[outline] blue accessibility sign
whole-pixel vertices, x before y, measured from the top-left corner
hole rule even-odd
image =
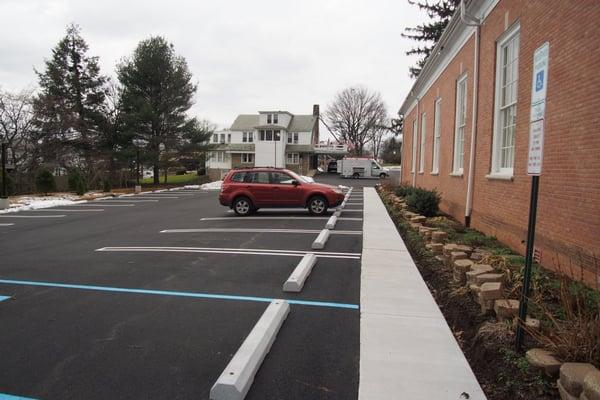
[[[535,91],[537,92],[543,89],[544,85],[544,70],[542,70],[537,73],[536,78]]]

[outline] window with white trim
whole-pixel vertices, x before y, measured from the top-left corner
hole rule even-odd
[[[288,132],[287,139],[287,143],[290,144],[297,144],[298,142],[299,136],[298,132]]]
[[[228,133],[227,136],[227,142],[230,143],[231,143],[231,133]]]
[[[242,137],[242,142],[247,143],[245,142],[252,143],[253,141],[253,132],[243,132]]]
[[[419,174],[424,172],[425,158],[426,134],[426,113],[422,113],[421,116],[421,128],[420,149],[419,170]]]
[[[434,101],[434,122],[433,145],[432,166],[432,170],[431,172],[435,174],[439,173],[440,144],[441,142],[441,99],[439,98]]]
[[[218,143],[219,139],[219,135],[217,134],[213,134],[213,143]]]
[[[513,175],[514,158],[517,103],[518,70],[519,52],[519,25],[517,24],[503,35],[497,44],[496,87],[496,92],[494,116],[494,131],[492,151],[492,173],[509,175]]]
[[[278,124],[278,114],[273,114],[273,124]]]
[[[299,153],[286,153],[286,163],[289,164],[299,164]]]
[[[223,144],[225,143],[225,134],[223,133],[221,134],[220,135],[220,143]]]
[[[263,141],[280,141],[280,130],[260,130],[260,140]]]
[[[454,145],[453,168],[453,174],[463,174],[464,146],[464,142],[466,126],[467,94],[467,76],[466,74],[457,80],[456,87],[456,104],[455,127]]]
[[[244,163],[254,163],[254,154],[252,153],[241,153],[241,162]]]
[[[267,114],[267,123],[270,124],[272,123],[272,114]]]
[[[413,134],[412,141],[412,152],[411,169],[411,173],[415,173],[416,169],[417,146],[418,135],[417,128],[417,122],[416,118],[413,122],[412,129]]]
[[[210,157],[211,160],[217,162],[223,162],[228,161],[228,154],[223,151],[214,151],[216,152],[211,152]]]

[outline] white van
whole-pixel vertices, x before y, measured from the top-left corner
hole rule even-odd
[[[356,179],[361,178],[385,178],[389,176],[389,169],[383,167],[375,160],[371,158],[360,158],[357,157],[353,158],[345,158],[338,161],[337,168],[338,172],[345,178],[352,178]]]

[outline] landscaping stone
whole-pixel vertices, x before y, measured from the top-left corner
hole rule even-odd
[[[474,284],[470,284],[469,287],[470,290],[473,294],[478,295],[480,291],[480,286]]]
[[[427,227],[420,227],[419,230],[420,235],[425,239],[428,240],[431,236],[431,229]]]
[[[481,312],[482,314],[486,314],[489,312],[493,310],[494,300],[486,300],[481,298],[481,287],[480,290],[478,294],[478,302],[481,308]]]
[[[454,251],[450,253],[450,258],[452,262],[456,261],[457,260],[467,259],[468,258],[466,253],[458,251]]]
[[[454,251],[454,250],[457,245],[458,244],[451,243],[443,246],[443,253],[444,255],[449,257],[452,251]]]
[[[561,363],[552,353],[546,350],[539,348],[535,348],[527,351],[525,356],[530,365],[535,368],[543,371],[546,375],[550,377],[554,377],[558,376]]]
[[[448,236],[449,235],[445,232],[441,231],[434,231],[436,232],[432,232],[432,234],[431,239],[433,243],[443,243],[447,240]]]
[[[577,397],[582,393],[584,380],[589,372],[590,373],[596,371],[595,367],[591,364],[587,363],[564,363],[560,368],[560,377],[559,382],[566,391],[571,395]]]
[[[503,274],[491,273],[488,273],[484,274],[480,274],[476,276],[472,279],[475,284],[481,285],[485,283],[489,283],[493,282],[502,283],[504,280],[504,276]]]
[[[440,255],[436,255],[435,258],[442,263],[446,264],[445,263],[445,259],[444,257]]]
[[[483,253],[475,252],[474,252],[470,255],[470,259],[474,260],[475,261],[479,261],[483,260],[484,256]]]
[[[412,216],[410,219],[411,222],[416,223],[422,223],[426,221],[426,217],[419,215],[415,215],[417,216]]]
[[[458,245],[455,247],[455,251],[463,252],[467,254],[468,257],[472,252],[473,251],[472,247],[465,245]]]
[[[557,387],[561,400],[580,400],[579,396],[576,396],[572,395],[565,389],[560,380],[558,380],[557,383]]]
[[[540,320],[528,316],[526,317],[525,326],[526,328],[537,331],[540,329],[541,324]],[[519,320],[518,315],[513,318],[513,327],[516,328]]]
[[[441,243],[431,243],[427,245],[431,247],[428,248],[435,254],[438,255],[442,254],[443,248],[443,244]]]
[[[585,400],[600,400],[600,370],[596,369],[588,373],[584,379],[583,388],[583,392],[580,399]]]
[[[466,283],[466,272],[470,270],[473,263],[471,260],[465,259],[459,259],[453,262],[454,280],[459,283],[464,284]]]
[[[498,282],[486,282],[480,285],[481,290],[479,295],[482,300],[491,300],[502,299],[503,295],[502,283]],[[493,308],[493,305],[489,308]]]
[[[475,283],[475,282],[474,278],[479,275],[490,273],[494,271],[494,270],[491,266],[487,265],[479,264],[473,264],[471,268],[471,270],[466,272],[466,278],[468,283]]]
[[[419,230],[422,225],[418,223],[409,222],[409,223],[411,227],[412,228],[416,230]]]
[[[512,299],[501,299],[499,300],[495,300],[494,305],[494,310],[498,319],[503,320],[511,319],[518,315],[519,309],[519,301]]]

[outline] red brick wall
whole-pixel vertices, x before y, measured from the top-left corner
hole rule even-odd
[[[600,35],[596,26],[600,18],[600,2],[595,0],[561,1],[552,2],[552,8],[545,1],[501,0],[481,26],[480,66],[472,223],[474,228],[495,236],[515,250],[524,253],[531,178],[526,175],[526,165],[529,125],[533,51],[547,40],[550,44],[550,60],[548,82],[543,169],[540,185],[536,245],[542,252],[542,265],[571,273],[593,283],[600,268],[600,262],[593,259],[600,256],[600,82],[598,70],[600,63]],[[417,174],[417,185],[429,188],[438,188],[444,198],[442,208],[460,221],[464,220],[471,126],[473,37],[463,48],[419,103],[419,112],[427,112],[427,138],[425,175]],[[496,41],[516,20],[520,23],[519,74],[514,176],[512,181],[493,180],[486,177],[490,172],[494,116]],[[469,74],[464,170],[463,178],[449,177],[453,150],[455,83],[461,61]],[[439,95],[442,99],[442,133],[439,177],[430,175],[433,134],[433,101]],[[411,166],[412,150],[412,122],[416,116],[416,107],[406,116],[403,157],[403,182],[412,182]]]

